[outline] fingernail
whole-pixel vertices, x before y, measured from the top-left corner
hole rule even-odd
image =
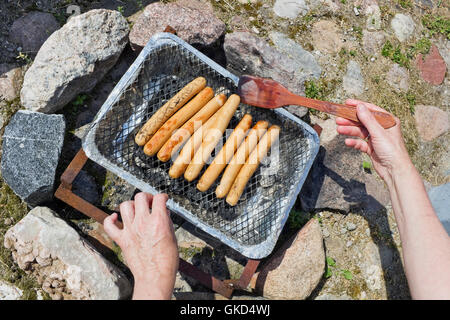
[[[357,107],[358,111],[360,111],[364,112],[368,110],[366,106],[363,104],[358,104]]]

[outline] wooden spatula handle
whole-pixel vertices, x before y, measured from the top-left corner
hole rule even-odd
[[[299,96],[296,96],[296,104],[311,108],[340,117],[357,122],[360,122],[357,116],[356,107],[354,106],[339,104],[331,102],[317,100]],[[370,110],[376,119],[380,124],[385,129],[393,127],[396,123],[394,117],[390,114],[385,112]]]

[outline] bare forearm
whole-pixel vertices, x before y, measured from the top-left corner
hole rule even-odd
[[[450,277],[448,273],[448,267],[450,263],[450,239],[437,217],[431,204],[420,176],[412,164],[408,161],[403,167],[393,171],[392,181],[388,184],[394,211],[401,238],[406,272],[412,296],[417,299],[450,299]]]

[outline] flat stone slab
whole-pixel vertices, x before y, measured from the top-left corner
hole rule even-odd
[[[431,188],[428,192],[429,197],[436,212],[439,218],[447,232],[450,236],[450,209],[449,211],[450,205],[450,183],[448,183],[443,185]]]
[[[107,260],[88,242],[54,212],[47,207],[36,207],[14,226],[7,231],[4,243],[5,247],[11,249],[13,257],[21,269],[34,273],[45,291],[54,299],[84,299],[95,300],[100,299],[115,300],[129,297],[132,290],[130,282],[119,268]]]
[[[450,127],[449,116],[448,112],[434,106],[417,105],[415,108],[415,112],[414,116],[417,130],[421,138],[425,141],[431,141],[448,131]]]
[[[58,163],[64,140],[65,130],[65,121],[63,115],[48,115],[29,111],[21,110],[14,115],[5,129],[3,140],[1,169],[3,178],[16,194],[31,206],[35,206],[39,204],[52,199],[56,168]]]
[[[425,56],[420,53],[416,58],[416,65],[420,72],[423,79],[429,83],[433,85],[440,85],[444,81],[445,75],[447,68],[446,63],[440,54],[439,50],[434,44],[430,50],[429,54]]]

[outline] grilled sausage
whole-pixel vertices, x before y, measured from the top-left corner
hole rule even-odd
[[[266,133],[261,139],[257,146],[252,152],[244,165],[239,172],[234,182],[228,195],[227,196],[226,201],[230,206],[235,206],[243,192],[247,183],[258,167],[261,161],[266,155],[270,149],[271,145],[279,138],[280,127],[273,124]]]
[[[258,121],[253,127],[250,131],[245,140],[240,146],[236,153],[233,157],[229,163],[226,168],[219,184],[216,189],[216,195],[219,199],[225,197],[228,193],[239,171],[246,161],[249,155],[253,150],[257,144],[259,139],[266,131],[268,127],[269,123],[266,121]]]
[[[161,126],[158,130],[144,146],[144,153],[149,156],[152,156],[156,154],[167,140],[170,138],[171,134],[188,120],[204,106],[214,96],[214,92],[212,88],[206,87],[199,93],[190,101]]]
[[[203,192],[209,189],[214,182],[226,166],[245,137],[250,127],[251,127],[252,119],[251,115],[246,114],[239,123],[234,130],[227,140],[225,144],[213,161],[209,166],[200,179],[197,185],[197,189]]]
[[[160,127],[177,111],[185,104],[196,94],[202,90],[206,85],[206,79],[202,77],[198,77],[184,87],[173,97],[152,115],[152,116],[144,125],[137,134],[135,138],[135,142],[140,146],[144,146],[147,142]]]
[[[181,176],[185,171],[191,161],[193,156],[200,146],[204,137],[205,137],[210,128],[214,125],[216,119],[220,117],[222,113],[223,107],[222,107],[202,126],[197,130],[195,132],[186,143],[182,149],[180,153],[172,165],[169,171],[169,176],[172,178],[177,178]]]
[[[208,132],[206,138],[199,149],[195,154],[184,175],[185,179],[189,181],[193,180],[198,176],[204,165],[210,156],[213,150],[219,141],[223,136],[223,134],[238,106],[240,102],[240,98],[237,94],[232,94],[222,108],[223,112],[221,116],[215,120],[214,124]]]
[[[158,159],[164,162],[168,161],[172,155],[176,153],[183,144],[194,132],[199,127],[195,128],[196,126],[204,124],[226,101],[226,96],[223,94],[219,94],[211,100],[199,111],[167,140],[159,151],[157,155]]]

